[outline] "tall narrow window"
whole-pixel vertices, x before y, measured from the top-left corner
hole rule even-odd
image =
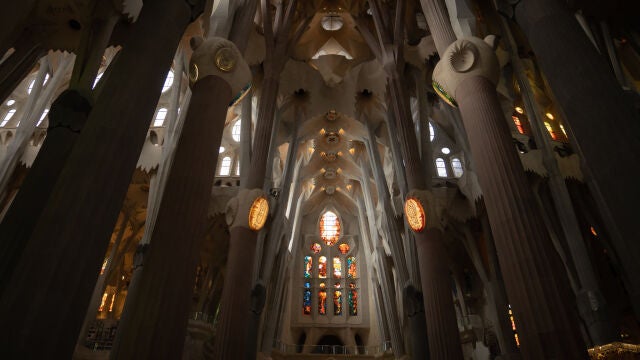
[[[318,313],[321,315],[326,315],[326,300],[327,294],[326,287],[325,283],[320,283],[320,289],[318,292]]]
[[[447,171],[444,160],[442,158],[438,158],[437,157],[436,162],[437,173],[439,177],[447,177]]]
[[[524,134],[524,128],[521,121],[519,117],[515,116],[512,116],[512,118],[517,129],[520,134]]]
[[[457,158],[453,158],[451,161],[451,163],[454,175],[456,178],[460,178],[463,174],[463,169],[462,165],[461,160]]]
[[[326,279],[327,277],[327,258],[324,256],[320,256],[318,262],[319,262],[318,267],[318,277],[322,279]]]
[[[303,315],[307,315],[311,314],[311,301],[312,293],[310,287],[310,283],[305,281],[304,285],[303,294]]]
[[[222,160],[219,174],[222,176],[229,176],[230,172],[231,164],[231,158],[229,157],[224,157]]]
[[[38,126],[39,126],[42,122],[47,116],[49,111],[49,109],[45,109],[42,114],[37,124],[35,125]]]
[[[154,120],[154,122],[153,126],[156,127],[161,127],[163,124],[166,117],[167,113],[168,112],[166,108],[160,108],[158,111]]]
[[[241,138],[241,120],[239,120],[235,122],[232,128],[232,137],[234,141],[239,142]]]
[[[544,122],[545,127],[549,133],[553,140],[557,140],[557,136],[553,130],[553,129],[550,123],[548,122]]]
[[[311,278],[312,266],[313,261],[311,256],[305,256],[304,261],[305,270],[304,271],[304,277],[307,278]]]
[[[356,261],[355,257],[351,256],[352,257],[348,257],[346,261],[347,265],[347,278],[352,279],[358,278],[357,277],[357,272]]]
[[[235,175],[238,176],[240,175],[240,163],[238,160],[236,163],[236,170]]]
[[[354,284],[352,281],[349,285],[348,301],[349,305],[349,315],[354,316],[356,316],[358,312],[358,293],[355,282]]]
[[[331,211],[326,211],[322,216],[320,220],[320,233],[321,237],[325,243],[330,246],[334,245],[338,241],[340,234],[341,227],[340,222],[336,214]]]
[[[35,83],[35,79],[33,79],[29,84],[27,89],[27,93],[30,94],[32,91],[34,87]]]
[[[16,109],[10,109],[5,116],[1,123],[0,122],[0,127],[4,127],[14,115],[16,113]]]
[[[342,277],[342,266],[341,261],[339,257],[334,257],[333,260],[333,278],[336,279],[341,279]]]
[[[102,76],[103,76],[103,73],[99,73],[96,77],[92,86],[92,89],[96,89],[95,88],[100,81]]]
[[[342,313],[342,291],[335,288],[334,293],[333,299],[334,307],[334,315],[341,315]],[[335,285],[339,288],[339,283]]]
[[[433,141],[435,136],[435,133],[433,125],[430,122],[429,124],[430,140],[431,141]]]
[[[167,75],[167,76],[163,85],[162,91],[163,93],[170,89],[173,83],[174,79],[174,75],[173,71],[170,70]]]

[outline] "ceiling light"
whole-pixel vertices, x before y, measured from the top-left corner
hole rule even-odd
[[[520,114],[524,114],[524,109],[522,107],[518,106],[516,106],[515,109],[516,112]]]

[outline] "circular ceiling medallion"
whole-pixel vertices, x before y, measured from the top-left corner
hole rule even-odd
[[[268,201],[264,196],[260,196],[255,199],[251,206],[249,211],[248,218],[249,228],[254,231],[262,229],[266,222],[268,216],[269,208]]]
[[[335,144],[339,143],[340,139],[340,137],[338,133],[334,132],[328,132],[326,135],[325,141],[329,144]]]
[[[222,71],[227,72],[233,70],[236,64],[236,56],[234,52],[231,48],[227,47],[222,47],[216,52],[215,57],[215,63],[218,68]]]
[[[320,244],[318,243],[314,243],[313,245],[312,243],[311,250],[315,253],[319,253],[321,250],[322,249]]]
[[[325,189],[326,194],[328,195],[332,195],[334,194],[336,189],[335,188],[334,186],[327,186]]]
[[[324,173],[324,178],[329,179],[335,179],[337,174],[336,170],[332,168],[328,168]]]
[[[335,121],[337,118],[338,114],[337,114],[336,110],[329,110],[331,111],[327,112],[325,116],[326,120],[331,121]]]
[[[409,225],[413,231],[417,232],[421,232],[425,228],[426,224],[426,215],[423,207],[421,203],[417,198],[413,197],[409,197],[406,201],[404,206],[405,216]]]

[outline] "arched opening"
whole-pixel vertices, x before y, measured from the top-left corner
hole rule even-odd
[[[324,335],[318,342],[314,348],[312,353],[321,354],[339,354],[343,353],[344,344],[338,336],[334,335]]]
[[[303,330],[298,338],[298,340],[296,344],[296,353],[302,353],[304,348],[304,346],[306,339],[306,334]]]

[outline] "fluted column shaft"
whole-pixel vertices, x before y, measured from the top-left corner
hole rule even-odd
[[[449,275],[449,266],[443,242],[443,235],[441,229],[433,228],[416,234],[416,244],[419,260],[421,280],[422,280],[425,311],[427,322],[429,350],[432,359],[463,359],[455,311],[452,304],[451,279]]]
[[[457,40],[456,36],[451,25],[449,14],[444,0],[421,0],[421,2],[423,13],[439,54],[443,54],[450,44]]]
[[[426,264],[426,257],[421,255],[418,259],[421,276],[421,282],[424,295],[424,303],[430,354],[432,358],[437,359],[444,358],[453,360],[463,358],[451,292],[451,284],[448,267],[436,266],[432,264]],[[426,183],[429,179],[425,179],[419,154],[415,132],[404,85],[399,77],[393,77],[388,80],[392,102],[397,119],[397,127],[409,189],[414,190],[423,190],[427,188]],[[419,233],[414,233],[416,247],[428,252],[430,258],[439,259],[445,259],[447,255],[446,248],[442,245],[432,245],[443,240],[434,229]],[[442,286],[433,286],[437,283]]]
[[[255,256],[256,246],[256,232],[244,227],[236,227],[231,229],[229,251],[225,274],[224,286],[221,301],[220,313],[216,330],[214,353],[214,359],[242,359],[245,355],[245,346],[248,335],[248,327],[250,316],[250,311],[252,279],[251,263]]]
[[[137,284],[128,295],[115,342],[110,355],[112,359],[177,359],[181,356],[185,338],[197,263],[205,231],[208,206],[219,152],[213,151],[220,143],[228,106],[232,96],[230,86],[220,77],[209,75],[193,85],[191,101],[176,150],[172,169],[169,175],[148,250],[144,256],[144,260]]]
[[[509,298],[513,308],[520,336],[522,354],[524,359],[569,359],[586,358],[585,346],[582,340],[575,310],[569,303],[568,284],[543,222],[520,161],[512,143],[510,133],[501,108],[494,85],[484,77],[472,76],[463,81],[459,86],[456,94],[475,160],[479,181],[484,191],[486,208],[491,224]]]
[[[0,300],[0,323],[11,324],[12,330],[0,340],[1,351],[9,358],[70,358],[99,272],[112,230],[116,221],[142,146],[176,47],[192,15],[187,3],[180,0],[158,0],[145,4],[137,23],[132,26],[130,34],[108,80],[75,145],[43,211],[20,261],[9,284],[11,291],[5,292]]]
[[[599,206],[612,239],[613,245],[626,273],[625,282],[635,308],[636,316],[640,317],[640,265],[637,260],[640,256],[640,229],[637,225],[637,205],[640,201],[640,189],[637,185],[637,180],[640,175],[640,167],[628,165],[640,163],[640,119],[629,96],[621,88],[604,57],[598,53],[570,11],[557,0],[524,0],[516,7],[516,18],[527,36],[542,70],[566,118],[566,124],[570,132],[570,140],[584,161],[583,165],[590,180],[588,184]],[[624,169],[624,176],[611,176],[618,173]],[[621,129],[612,136],[613,129]]]
[[[220,316],[217,327],[214,351],[216,358],[225,359],[239,359],[244,357],[245,350],[244,346],[248,334],[247,329],[250,312],[250,298],[255,255],[256,251],[257,233],[245,228],[233,228],[230,233],[230,245],[221,304]],[[277,105],[277,96],[279,85],[279,78],[266,77],[263,81],[259,102],[258,118],[255,134],[249,176],[247,180],[246,188],[251,189],[257,188],[262,189],[267,169],[267,161],[275,112]]]

